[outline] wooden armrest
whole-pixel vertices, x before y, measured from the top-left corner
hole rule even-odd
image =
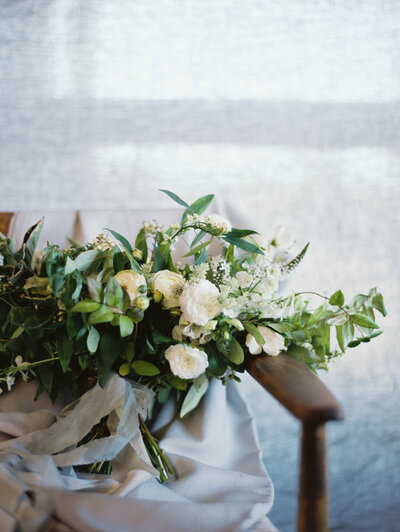
[[[300,361],[288,355],[282,353],[275,357],[266,355],[249,357],[246,367],[247,371],[276,399],[293,415],[303,423],[310,424],[319,424],[333,420],[342,420],[344,416],[340,405],[332,394],[316,375]]]

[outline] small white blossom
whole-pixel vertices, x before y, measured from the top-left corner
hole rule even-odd
[[[240,288],[245,288],[249,286],[252,283],[253,279],[252,275],[245,271],[240,271],[235,275],[238,280]]]
[[[195,265],[192,267],[192,271],[190,275],[189,282],[192,284],[198,283],[200,281],[206,279],[206,276],[209,270],[209,264],[205,263],[201,263],[203,264]]]
[[[203,220],[206,224],[211,226],[213,229],[217,230],[218,234],[220,235],[228,233],[232,230],[232,226],[230,222],[225,218],[215,213],[207,215]]]
[[[15,378],[13,376],[9,375],[7,375],[7,379],[6,380],[8,391],[10,391],[15,382]]]
[[[101,233],[94,239],[93,244],[94,248],[101,251],[107,251],[114,248],[116,245],[119,247],[117,243],[113,240],[107,236],[102,233]]]
[[[195,348],[185,344],[176,344],[168,348],[165,353],[165,357],[168,361],[173,374],[183,379],[194,379],[203,374],[208,366],[208,358],[205,352],[197,348]]]

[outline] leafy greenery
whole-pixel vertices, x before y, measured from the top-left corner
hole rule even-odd
[[[386,315],[383,297],[374,287],[366,294],[358,294],[347,303],[341,290],[337,290],[329,297],[313,292],[301,292],[285,298],[277,292],[279,280],[298,266],[308,250],[308,244],[290,261],[286,250],[281,250],[272,237],[266,249],[258,246],[255,230],[231,228],[228,221],[214,215],[203,215],[214,197],[211,193],[190,204],[169,191],[162,191],[184,208],[181,221],[165,229],[153,222],[145,223],[132,245],[123,235],[108,229],[116,241],[99,234],[94,243],[81,246],[75,244],[66,250],[49,242],[43,251],[35,251],[43,220],[28,229],[20,249],[16,249],[14,240],[0,234],[0,253],[3,259],[0,269],[0,386],[10,389],[16,377],[36,378],[39,384],[37,395],[46,390],[54,402],[58,400],[67,386],[73,394],[81,394],[98,382],[103,387],[110,372],[115,372],[154,390],[157,402],[162,405],[170,396],[181,403],[181,415],[185,416],[195,409],[206,392],[210,378],[240,380],[237,374],[244,371],[246,357],[251,356],[251,338],[255,341],[259,351],[272,349],[264,330],[274,335],[282,349],[314,370],[327,368],[328,362],[361,343],[370,341],[382,332],[376,322],[376,312]],[[182,291],[202,284],[220,294],[207,323],[190,318],[181,305],[179,295]],[[207,361],[201,374],[194,377],[184,377],[173,370],[165,355],[167,349],[182,344],[190,347],[191,353],[202,352]],[[143,423],[142,430],[152,462],[159,468],[162,480],[167,478],[170,465]],[[189,234],[188,251],[183,255],[192,263],[181,265],[173,260],[172,251],[175,240]],[[171,289],[158,290],[154,283],[158,273],[165,274],[166,270],[178,280]],[[221,257],[210,257],[208,253],[215,241],[220,243]],[[206,296],[204,307],[209,313],[210,296]]]

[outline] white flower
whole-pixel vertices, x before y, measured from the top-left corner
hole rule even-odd
[[[225,218],[215,213],[212,213],[207,216],[204,220],[204,222],[210,225],[214,228],[218,230],[219,234],[223,234],[228,233],[232,230],[232,226],[230,222]]]
[[[271,356],[277,356],[281,351],[286,349],[284,343],[284,339],[282,335],[271,329],[267,327],[261,326],[256,327],[266,342],[261,346],[252,335],[248,334],[246,338],[246,345],[252,355],[260,354],[262,350],[267,354]]]
[[[153,278],[151,285],[153,292],[158,291],[163,295],[162,304],[163,308],[171,308],[179,306],[179,298],[185,283],[185,278],[181,274],[167,270],[163,270],[156,273]]]
[[[13,376],[7,375],[7,379],[6,380],[8,391],[10,391],[15,382],[15,378]]]
[[[203,374],[208,366],[208,358],[205,352],[201,350],[185,344],[176,344],[168,348],[165,353],[165,356],[169,363],[173,374],[183,379],[194,379]]]
[[[248,287],[252,282],[253,278],[248,272],[244,271],[239,271],[236,275],[236,277],[239,282],[239,286],[242,288]]]
[[[204,325],[218,315],[221,311],[221,306],[218,299],[220,295],[219,289],[208,280],[201,280],[196,284],[192,284],[185,286],[182,293],[179,298],[179,302],[185,319],[189,322],[199,325]]]
[[[272,241],[275,246],[284,250],[289,250],[293,245],[295,241],[293,237],[286,228],[282,226],[278,226],[275,231],[275,233]]]
[[[114,248],[114,246],[120,247],[117,242],[116,242],[107,236],[102,233],[101,233],[94,239],[93,244],[94,248],[101,251],[107,251]]]
[[[146,286],[146,280],[143,275],[138,273],[133,270],[123,270],[118,272],[114,277],[128,294],[132,304],[138,296],[143,295],[139,290],[139,286]]]

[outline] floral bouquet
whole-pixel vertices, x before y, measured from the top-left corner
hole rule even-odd
[[[190,205],[170,191],[163,191],[183,208],[182,220],[164,229],[155,222],[144,222],[133,245],[120,234],[108,229],[113,238],[100,234],[91,245],[79,246],[74,243],[67,249],[48,243],[43,251],[35,250],[43,220],[29,229],[19,250],[15,249],[14,240],[0,234],[0,253],[3,257],[0,272],[0,390],[10,390],[17,376],[27,379],[36,378],[39,383],[37,395],[45,390],[56,403],[67,389],[77,397],[96,386],[105,387],[110,375],[117,374],[152,392],[146,408],[139,413],[139,428],[151,463],[158,471],[161,482],[166,482],[173,471],[167,457],[145,424],[169,398],[177,401],[182,418],[195,409],[206,392],[210,378],[218,379],[224,384],[229,379],[240,381],[238,374],[244,371],[247,357],[262,354],[276,356],[283,352],[302,361],[313,370],[326,369],[329,361],[363,342],[367,342],[382,333],[375,321],[375,310],[386,316],[382,295],[374,287],[367,295],[357,294],[347,305],[340,289],[329,297],[311,292],[293,293],[285,297],[278,292],[279,282],[296,268],[306,253],[308,244],[292,259],[288,253],[294,242],[286,230],[280,227],[271,239],[265,240],[253,230],[232,228],[228,220],[216,214],[203,215],[214,195],[206,195]],[[76,446],[110,434],[107,418],[100,420]],[[188,243],[184,263],[175,261],[171,253],[178,238]],[[88,465],[90,472],[110,473],[114,465],[108,460]],[[310,306],[316,295],[322,300],[319,306]],[[213,257],[207,252],[215,248]]]

